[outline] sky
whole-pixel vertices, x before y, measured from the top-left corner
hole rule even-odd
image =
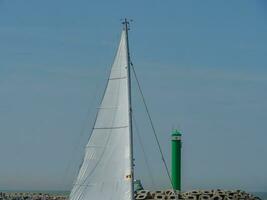
[[[131,57],[138,75],[168,166],[170,162],[170,135],[172,128],[179,128],[182,132],[182,190],[219,188],[226,189],[241,189],[249,191],[267,191],[267,136],[266,132],[267,114],[267,3],[262,0],[254,0],[216,1],[212,0],[200,1],[185,0],[173,1],[148,0],[144,1],[115,0],[111,1],[65,0],[0,0],[0,150],[0,190],[70,190],[82,160],[85,145],[89,137],[97,107],[100,101],[119,40],[121,29],[121,19],[125,17],[133,20],[129,34]],[[134,80],[133,81],[133,113],[138,125],[134,127],[134,142],[135,174],[148,189],[161,189],[170,187],[149,123]],[[149,162],[147,168],[137,135],[137,127]],[[153,177],[148,176],[148,167]]]

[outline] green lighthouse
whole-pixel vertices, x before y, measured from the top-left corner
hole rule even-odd
[[[181,189],[181,136],[182,136],[180,132],[176,129],[175,128],[172,132],[172,142],[171,140],[172,146],[172,159],[171,163],[172,169],[171,167],[172,182],[173,188],[180,191]]]

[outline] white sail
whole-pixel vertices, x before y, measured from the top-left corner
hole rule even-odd
[[[70,200],[132,200],[132,174],[130,120],[129,109],[129,101],[128,64],[127,31],[123,29],[119,46],[111,71],[105,93],[98,111],[97,118],[90,138],[86,148],[85,156],[76,181],[70,195]]]

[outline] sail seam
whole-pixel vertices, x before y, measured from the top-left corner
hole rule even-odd
[[[127,79],[126,75],[125,77],[119,77],[109,78],[109,80],[116,80],[123,79]]]
[[[97,185],[95,184],[82,184],[76,183],[72,185],[83,186],[89,187],[92,186],[90,187]]]
[[[105,146],[101,145],[87,145],[86,148],[103,148]]]
[[[126,128],[130,126],[119,126],[117,127],[96,127],[93,129],[117,129]]]
[[[118,109],[119,107],[120,106],[116,106],[112,107],[100,107],[97,109]]]

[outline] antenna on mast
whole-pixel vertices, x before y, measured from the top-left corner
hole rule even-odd
[[[126,19],[128,18],[123,18],[125,19],[121,19],[123,25],[123,29],[128,31],[129,29],[130,31],[130,22],[134,22],[133,21],[132,19],[128,20]]]

